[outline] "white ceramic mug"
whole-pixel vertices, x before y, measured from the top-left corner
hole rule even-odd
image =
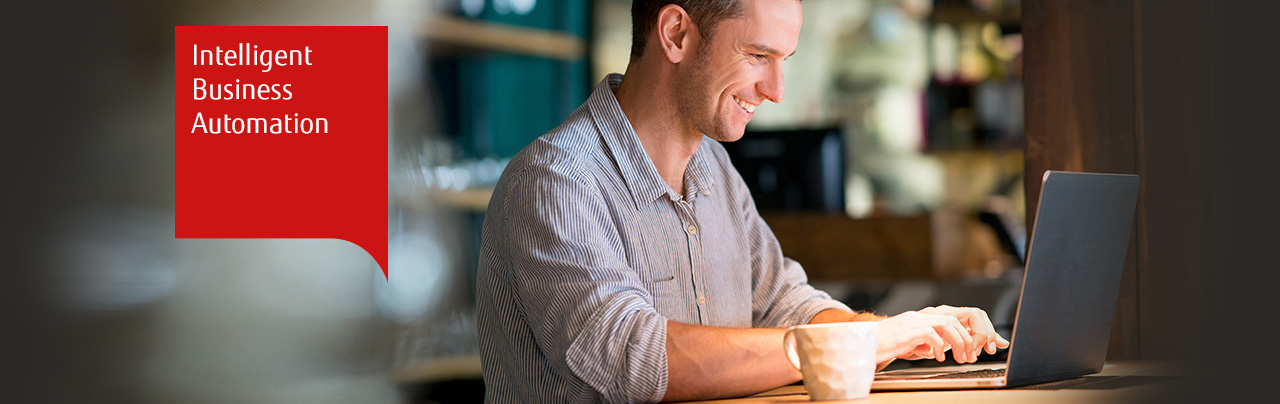
[[[812,401],[827,400],[856,399],[868,397],[875,374],[878,322],[862,322],[837,323],[790,326],[784,337],[784,349],[793,365],[802,372],[804,385]]]

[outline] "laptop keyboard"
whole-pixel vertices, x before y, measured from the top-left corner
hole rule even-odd
[[[999,368],[997,369],[983,369],[971,371],[959,372],[927,377],[923,379],[958,379],[981,378],[1003,377],[1005,374],[1006,368]]]

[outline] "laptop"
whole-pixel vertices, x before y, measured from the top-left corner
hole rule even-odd
[[[966,365],[903,369],[878,373],[871,387],[876,391],[944,389],[1005,388],[1076,378],[1101,371],[1105,361],[1139,190],[1139,178],[1135,175],[1084,173],[1049,171],[1044,174],[1036,219],[1026,259],[1018,307],[1005,363],[996,365],[979,363]]]

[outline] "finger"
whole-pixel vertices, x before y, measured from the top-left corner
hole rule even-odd
[[[982,332],[990,334],[990,339],[995,340],[1000,347],[1007,347],[1008,341],[999,335],[996,331],[993,323],[986,312],[979,309],[975,309],[980,316],[979,321]]]
[[[934,332],[937,332],[938,338],[942,338],[942,351],[951,350],[951,355],[956,358],[956,362],[961,361],[961,352],[964,352],[964,340],[959,338],[961,337],[956,334],[955,327],[943,324],[934,327]],[[954,349],[956,346],[960,346],[960,349]]]
[[[959,363],[968,363],[975,362],[985,340],[977,341],[974,337],[981,334],[974,331],[980,331],[982,326],[981,321],[977,316],[981,313],[981,309],[971,308],[955,308],[947,306],[944,314],[951,319],[960,334],[965,339],[965,344],[963,348],[953,349],[953,354]],[[963,351],[963,353],[955,353],[955,351]]]
[[[974,332],[988,335],[988,339],[992,339],[998,337],[993,324],[985,311],[974,308],[970,325]]]
[[[1010,344],[1010,342],[997,334],[996,336],[997,340],[997,347],[1002,348],[1008,348]]]
[[[933,347],[926,342],[921,342],[909,351],[898,355],[897,358],[906,360],[927,359],[933,359]]]
[[[906,355],[910,359],[934,359],[933,348],[929,345],[923,343],[913,349],[913,351]]]
[[[969,332],[954,316],[948,321],[961,338],[963,345],[953,345],[952,351],[958,362],[961,363],[973,362],[974,352],[977,346]],[[957,355],[956,351],[961,351]]]
[[[993,341],[995,336],[994,328],[990,323],[984,311],[979,309],[975,309],[970,325],[972,333],[978,352],[986,348],[989,342]]]
[[[966,343],[964,339],[967,335],[959,327],[954,318],[946,316],[951,321],[945,321],[935,326],[934,329],[940,337],[953,347],[958,347],[958,349],[953,349],[953,356],[956,356],[957,362],[963,359],[963,353],[966,349]]]
[[[963,325],[967,327],[971,327],[970,321],[971,323],[974,313],[972,312],[976,309],[967,307],[961,307],[959,308],[952,308],[948,313],[959,320]]]
[[[925,334],[925,340],[924,342],[930,346],[932,358],[940,362],[945,361],[946,342],[934,330],[930,329]]]
[[[982,333],[972,334],[974,350],[972,352],[975,359],[981,354],[984,349],[989,347],[993,341],[987,334]]]
[[[970,308],[970,326],[978,347],[975,353],[983,349],[989,354],[994,354],[999,345],[1006,343],[994,329],[994,327],[986,312],[977,308]]]
[[[980,326],[983,332],[987,332],[993,334],[995,334],[994,326],[987,313],[980,309],[975,309],[980,317],[979,318],[981,324]]]

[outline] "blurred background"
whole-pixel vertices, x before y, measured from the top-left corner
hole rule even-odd
[[[474,296],[479,230],[493,185],[512,155],[567,117],[607,73],[625,71],[630,45],[629,0],[281,0],[149,1],[40,8],[32,26],[7,27],[16,51],[33,64],[14,78],[38,74],[50,83],[11,80],[25,98],[7,114],[54,117],[13,129],[1,153],[6,188],[23,197],[4,199],[10,285],[35,285],[6,294],[16,331],[0,333],[15,385],[45,386],[16,402],[369,403],[479,402],[484,397],[476,339]],[[889,315],[939,303],[984,307],[1003,334],[1009,336],[1041,172],[1046,168],[1143,173],[1146,183],[1112,342],[1111,359],[1154,358],[1183,339],[1158,332],[1225,291],[1203,287],[1228,230],[1209,217],[1222,204],[1204,195],[1230,194],[1227,184],[1203,178],[1224,152],[1204,147],[1211,118],[1229,114],[1205,101],[1224,99],[1197,79],[1225,72],[1204,55],[1239,56],[1209,45],[1231,35],[1206,27],[1204,2],[1057,2],[1006,0],[804,0],[805,20],[796,55],[783,64],[789,91],[785,103],[762,105],[743,140],[726,146],[787,255],[804,265],[812,283],[853,307]],[[335,240],[179,240],[173,238],[172,37],[174,25],[385,25],[389,27],[390,194],[390,280],[383,280],[373,259],[351,243]],[[1024,77],[1023,24],[1032,61]],[[1145,135],[1146,128],[1168,130],[1172,137]]]

